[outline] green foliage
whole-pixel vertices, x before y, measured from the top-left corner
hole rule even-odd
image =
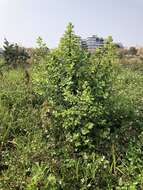
[[[135,71],[128,67],[117,66],[116,50],[110,36],[107,40],[103,48],[96,49],[95,53],[91,55],[86,51],[82,49],[79,37],[75,35],[71,22],[60,41],[58,48],[50,51],[45,51],[47,47],[40,37],[38,41],[39,46],[36,50],[36,56],[33,60],[33,64],[29,71],[30,79],[28,84],[25,75],[25,71],[21,68],[8,70],[4,70],[0,82],[0,185],[0,189],[7,190],[63,190],[91,190],[132,189],[134,190],[143,188],[143,166],[142,162],[143,130],[143,104],[142,91],[143,77],[141,71]]]

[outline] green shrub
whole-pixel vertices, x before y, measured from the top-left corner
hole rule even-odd
[[[87,52],[82,49],[80,45],[80,40],[74,33],[72,24],[69,24],[65,33],[60,42],[58,49],[54,50],[44,59],[43,64],[38,67],[33,76],[33,84],[35,87],[35,92],[46,97],[49,107],[49,111],[45,120],[51,119],[51,126],[48,130],[50,135],[49,137],[52,142],[52,146],[54,146],[54,151],[56,162],[60,163],[62,171],[60,171],[61,175],[70,169],[69,176],[68,178],[64,176],[61,186],[64,186],[64,190],[69,188],[74,189],[86,189],[95,187],[99,181],[98,170],[104,170],[100,164],[93,178],[91,176],[92,170],[87,175],[86,170],[88,170],[85,166],[81,166],[81,171],[79,171],[79,181],[75,177],[75,169],[74,162],[76,165],[79,161],[84,164],[84,155],[86,154],[87,158],[86,163],[92,163],[90,167],[97,168],[96,165],[104,160],[104,156],[99,154],[96,150],[99,143],[100,145],[102,140],[109,135],[110,131],[108,120],[107,118],[109,114],[107,107],[109,97],[111,96],[112,90],[112,81],[114,77],[113,66],[115,59],[114,46],[111,38],[108,39],[105,45],[102,49],[98,49],[92,57],[89,56]],[[96,152],[94,156],[98,158],[93,164],[90,158],[90,154],[94,153]],[[70,184],[70,180],[74,184],[72,188]],[[85,176],[87,181],[83,182]],[[49,125],[48,124],[44,121],[44,125]],[[68,161],[65,165],[66,159]],[[70,160],[72,164],[70,167]],[[89,183],[93,180],[92,184]],[[40,87],[40,92],[38,87]],[[65,181],[69,179],[69,181]]]

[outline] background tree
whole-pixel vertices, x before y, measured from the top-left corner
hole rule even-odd
[[[40,37],[38,37],[36,41],[37,45],[37,46],[34,50],[33,48],[32,54],[32,58],[33,62],[38,64],[42,62],[41,61],[44,57],[48,55],[49,51],[50,51],[49,48],[48,48],[46,43],[44,43],[43,39]]]
[[[16,67],[20,65],[23,66],[27,63],[28,59],[30,58],[26,50],[23,48],[19,46],[17,45],[19,44],[12,44],[14,43],[10,44],[5,38],[4,45],[4,50],[3,54],[5,61],[6,65],[12,67]]]
[[[138,50],[134,47],[130,47],[128,51],[129,54],[135,56],[136,55]]]

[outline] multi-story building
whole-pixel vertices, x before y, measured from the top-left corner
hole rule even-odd
[[[81,42],[82,48],[87,49],[90,53],[91,51],[91,53],[95,51],[96,48],[102,47],[105,43],[105,39],[97,37],[98,36],[94,35],[90,37],[89,37],[86,39],[81,39]],[[124,48],[123,44],[121,43],[113,43],[117,46],[116,47],[120,48]]]
[[[89,52],[93,52],[96,48],[101,47],[104,45],[104,39],[102,38],[100,38],[95,35],[92,36],[87,38],[88,39],[83,39],[82,42],[82,47],[86,49],[88,49]]]

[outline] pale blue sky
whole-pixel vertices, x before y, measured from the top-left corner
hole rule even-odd
[[[94,34],[96,34],[100,37],[106,37],[112,35],[115,41],[120,41],[126,46],[136,45],[143,46],[143,0],[0,0],[0,46],[2,43],[5,36],[9,41],[13,42],[17,42],[23,45],[28,46],[34,46],[37,37],[41,36],[50,48],[55,47],[58,43],[59,39],[62,35],[68,22],[72,22],[75,26],[75,30],[76,34],[80,35],[84,38]]]

